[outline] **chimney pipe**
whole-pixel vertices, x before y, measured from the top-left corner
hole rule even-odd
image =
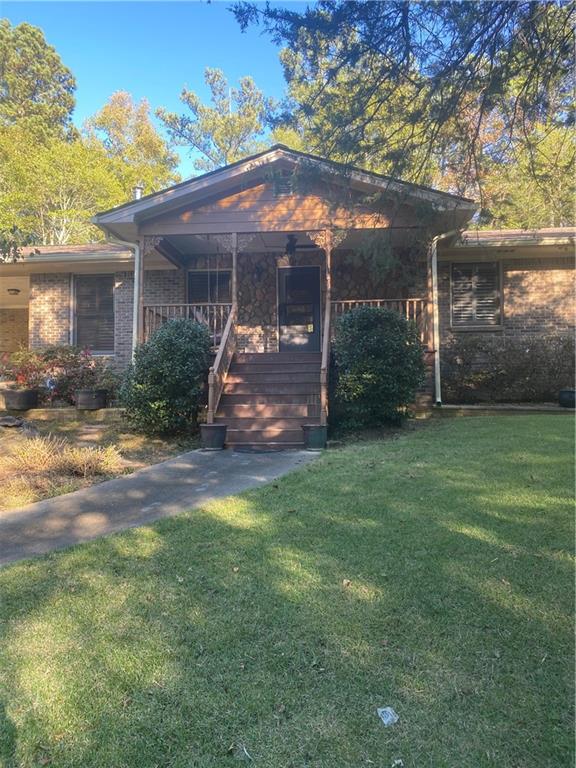
[[[136,200],[140,200],[142,196],[143,189],[144,189],[143,185],[139,184],[135,186],[134,186],[132,191],[133,193],[133,199]]]

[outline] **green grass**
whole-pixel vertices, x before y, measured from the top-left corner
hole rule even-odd
[[[573,766],[572,711],[572,610],[573,423],[568,417],[538,415],[444,420],[389,441],[358,444],[328,453],[312,465],[272,485],[190,513],[0,571],[0,766],[223,768],[245,763],[264,768],[389,768],[400,758],[406,768],[554,768]],[[385,729],[375,710],[387,704],[400,714],[399,724]]]

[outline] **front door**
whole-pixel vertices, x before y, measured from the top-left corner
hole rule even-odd
[[[292,352],[296,351],[311,352],[319,352],[321,344],[320,331],[320,269],[316,267],[280,267],[278,271],[278,306],[279,328],[279,352]]]

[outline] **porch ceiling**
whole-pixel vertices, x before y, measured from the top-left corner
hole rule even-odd
[[[351,230],[337,250],[359,249],[372,237],[384,239],[392,245],[397,246],[409,245],[417,240],[422,230],[418,227],[381,230]],[[297,250],[313,250],[317,247],[304,230],[292,232],[261,232],[253,233],[249,246],[244,249],[248,252],[261,253],[269,252],[277,254],[285,252],[289,234],[296,237]],[[192,235],[168,235],[163,238],[184,257],[191,257],[196,255],[216,253],[221,250],[216,239]]]

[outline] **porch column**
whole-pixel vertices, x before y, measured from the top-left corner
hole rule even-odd
[[[320,423],[323,427],[327,424],[328,412],[328,387],[329,365],[330,360],[331,312],[332,272],[331,271],[333,249],[340,245],[347,235],[345,231],[334,231],[330,228],[315,232],[307,232],[307,236],[319,247],[324,250],[326,260],[325,265],[326,274],[325,279],[325,309],[322,342],[322,357],[320,377]]]

